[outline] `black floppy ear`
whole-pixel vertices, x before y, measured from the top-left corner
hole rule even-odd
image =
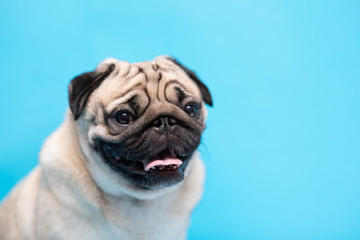
[[[206,85],[202,83],[202,82],[193,71],[187,68],[175,59],[170,57],[168,59],[181,68],[198,86],[201,92],[204,102],[210,106],[213,106],[213,103],[212,98],[210,92],[206,86]]]
[[[76,78],[72,79],[68,87],[69,101],[69,105],[74,117],[74,120],[77,120],[80,116],[83,109],[84,108],[88,98],[93,91],[98,88],[104,79],[114,70],[115,66],[114,64],[110,64],[106,71],[99,73],[91,72],[87,72],[75,77]]]

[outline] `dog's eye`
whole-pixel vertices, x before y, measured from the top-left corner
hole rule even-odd
[[[191,103],[189,104],[187,104],[184,109],[185,112],[191,117],[195,117],[197,115],[198,111],[197,106],[195,104]]]
[[[115,120],[120,124],[128,124],[134,120],[133,116],[130,112],[126,110],[124,110],[117,112],[115,115]]]

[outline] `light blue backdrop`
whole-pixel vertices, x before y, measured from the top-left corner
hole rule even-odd
[[[207,180],[204,198],[193,215],[189,239],[213,239],[278,240],[307,239],[311,240],[334,239],[360,239],[360,47],[360,1],[354,1],[192,1],[150,1],[78,0],[33,1],[1,1],[0,6],[0,67],[1,71],[0,98],[0,199],[4,196],[15,183],[36,165],[38,153],[46,137],[57,128],[62,121],[67,104],[67,85],[73,76],[92,69],[103,59],[110,56],[134,62],[153,59],[157,55],[170,54],[194,70],[209,87],[213,95],[215,106],[209,110],[208,126],[200,149],[207,165]]]

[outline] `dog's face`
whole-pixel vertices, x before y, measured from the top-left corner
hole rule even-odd
[[[101,63],[94,72],[85,73],[73,79],[69,86],[69,96],[70,106],[77,128],[81,147],[87,159],[89,170],[97,180],[102,182],[103,188],[107,188],[111,185],[120,183],[135,191],[162,189],[176,184],[183,180],[187,170],[190,166],[191,159],[200,142],[201,135],[205,127],[206,110],[204,104],[212,105],[212,101],[209,91],[193,72],[184,67],[175,60],[167,57],[159,57],[152,61],[133,64],[112,59],[108,59]]]

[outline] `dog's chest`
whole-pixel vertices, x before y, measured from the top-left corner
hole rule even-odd
[[[188,225],[188,215],[184,213],[183,209],[170,201],[163,201],[159,200],[155,201],[144,201],[124,200],[122,201],[109,201],[107,205],[103,208],[103,213],[115,235],[119,236],[122,239],[146,239],[150,240],[173,239],[185,239]]]

